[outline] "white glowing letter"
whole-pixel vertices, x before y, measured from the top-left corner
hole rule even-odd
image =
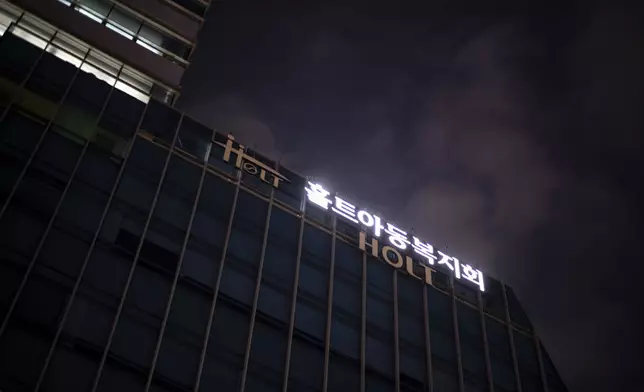
[[[331,200],[327,199],[330,194],[331,193],[324,189],[321,185],[310,182],[308,182],[309,187],[306,187],[305,189],[307,193],[307,197],[309,201],[323,208],[323,209],[327,210],[329,205],[331,204]]]

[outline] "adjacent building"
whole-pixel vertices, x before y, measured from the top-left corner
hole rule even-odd
[[[0,391],[431,391],[562,392],[567,391],[511,288],[400,227],[355,202],[347,199],[239,144],[231,135],[219,134],[171,107],[207,4],[200,0],[44,1],[0,0],[0,289]]]
[[[180,80],[190,62],[190,58],[195,48],[198,33],[211,0],[3,0],[0,16],[0,32],[10,28],[13,34],[28,40],[34,45],[59,58],[82,69],[140,99],[147,100],[149,96],[170,104],[175,101],[180,91]]]

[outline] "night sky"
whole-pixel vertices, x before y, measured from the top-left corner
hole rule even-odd
[[[410,229],[460,259],[476,263],[485,272],[513,286],[571,391],[641,391],[644,384],[642,327],[644,270],[641,251],[644,220],[644,134],[644,19],[638,10],[612,2],[555,3],[531,9],[517,9],[517,2],[465,1],[423,1],[424,7],[372,1],[358,3],[325,1],[319,5],[237,1],[213,2],[178,105],[221,132],[232,132],[239,140],[300,173],[321,178],[324,184],[374,208],[404,229]]]

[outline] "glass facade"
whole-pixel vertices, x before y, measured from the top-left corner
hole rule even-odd
[[[8,78],[13,83],[20,83],[33,66],[38,62],[38,69],[36,73],[43,72],[50,63],[58,69],[76,67],[115,87],[136,99],[146,103],[151,96],[168,103],[174,102],[177,91],[144,75],[125,64],[58,29],[35,16],[25,12],[9,3],[0,0],[0,36],[10,31],[11,35],[6,41],[2,50],[2,68],[12,68],[16,72],[26,74]],[[47,52],[41,56],[35,52],[32,45]],[[66,64],[53,60],[53,57],[63,60]],[[31,56],[25,53],[32,52]],[[51,74],[56,72],[48,70]]]
[[[0,386],[1,391],[435,391],[531,391],[565,392],[565,387],[510,287],[487,277],[485,293],[436,273],[433,286],[359,249],[356,228],[304,201],[305,179],[251,150],[245,150],[256,165],[236,167],[234,157],[226,161],[226,143],[240,146],[154,98],[143,103],[87,69],[69,63],[9,30],[0,38]],[[257,169],[278,172],[287,178],[276,187]]]
[[[188,63],[188,59],[192,51],[193,45],[190,41],[174,33],[163,26],[148,19],[144,16],[119,3],[108,0],[57,0],[92,20],[100,24],[156,54],[164,57],[185,67]],[[188,5],[193,3],[187,0]],[[195,4],[202,4],[196,1]]]

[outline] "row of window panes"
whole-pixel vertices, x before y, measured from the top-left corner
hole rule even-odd
[[[60,2],[71,7],[78,12],[96,22],[104,25],[111,30],[156,54],[167,58],[182,65],[188,65],[187,59],[191,51],[191,44],[179,39],[159,30],[135,15],[127,9],[115,4],[108,0],[57,0]]]
[[[174,97],[175,92],[157,83],[142,75],[133,69],[90,47],[28,14],[18,15],[13,8],[5,7],[5,3],[0,3],[0,31],[4,34],[9,24],[19,19],[18,24],[11,27],[11,33],[67,62],[96,77],[137,99],[143,102],[148,102],[151,95],[163,101],[171,102]]]

